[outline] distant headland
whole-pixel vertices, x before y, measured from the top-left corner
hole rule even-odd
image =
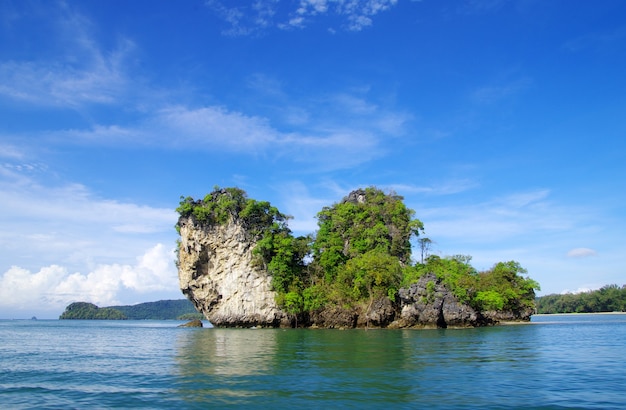
[[[76,302],[69,304],[58,319],[106,320],[190,320],[203,318],[203,315],[197,312],[192,303],[186,299],[180,299],[178,300],[163,300],[152,302],[141,303],[134,305],[128,305],[105,307],[100,308],[94,304],[85,302]]]
[[[545,295],[536,299],[537,309],[537,313],[544,314],[571,313],[595,313],[618,312],[626,312],[626,285],[620,286],[616,284],[603,286],[601,289],[586,292]]]

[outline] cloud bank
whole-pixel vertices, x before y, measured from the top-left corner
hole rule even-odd
[[[141,294],[173,290],[178,288],[177,278],[172,256],[174,251],[161,244],[157,244],[136,259],[135,264],[102,264],[87,273],[71,272],[65,267],[57,265],[44,266],[35,272],[14,265],[0,276],[0,308],[7,308],[29,312],[41,312],[56,313],[72,302],[79,301],[91,302],[99,306],[106,306],[137,302],[131,298],[125,300],[121,295],[126,291],[132,291]]]

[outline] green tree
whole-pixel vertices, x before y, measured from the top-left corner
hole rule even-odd
[[[428,238],[425,237],[423,238],[418,239],[418,243],[420,248],[420,257],[421,255],[420,261],[423,265],[425,258],[429,257],[429,253],[432,245],[432,240]]]
[[[295,316],[295,327],[298,328],[298,314],[302,312],[304,308],[304,299],[300,292],[290,291],[284,295],[284,301],[283,306],[286,312]]]
[[[205,196],[202,200],[195,200],[191,197],[181,197],[179,205],[176,209],[181,218],[194,218],[196,222],[209,225],[223,225],[232,220],[242,223],[248,229],[249,233],[255,236],[262,236],[269,231],[283,230],[288,231],[287,224],[289,217],[281,213],[267,201],[258,201],[248,198],[246,192],[238,188],[223,188],[215,187],[213,191]],[[176,230],[180,228],[179,223]]]
[[[313,246],[313,261],[320,266],[327,282],[333,282],[339,272],[348,261],[372,251],[384,253],[393,257],[402,265],[406,265],[410,261],[411,251],[410,238],[423,232],[423,224],[418,220],[413,218],[415,212],[405,206],[402,197],[394,193],[386,194],[377,188],[372,187],[354,191],[341,202],[329,207],[325,207],[318,215],[318,231]]]
[[[504,310],[518,311],[525,309],[535,307],[535,291],[540,289],[539,284],[535,281],[527,277],[522,276],[528,272],[516,261],[511,261],[507,262],[498,262],[493,268],[478,275],[478,279],[476,283],[476,296],[474,300],[476,307],[482,310],[490,310],[495,306],[497,310],[506,309]]]
[[[402,277],[402,269],[398,259],[390,255],[379,250],[374,249],[349,260],[340,271],[337,281],[341,286],[345,295],[349,299],[357,301],[365,299],[369,300],[370,306],[374,299],[383,296],[388,296],[390,288],[394,295],[399,287]]]

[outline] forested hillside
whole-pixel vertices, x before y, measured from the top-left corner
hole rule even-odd
[[[100,308],[94,304],[85,302],[76,302],[67,306],[66,309],[58,319],[71,319],[94,320],[121,320],[128,319],[122,312],[116,309],[108,308]]]
[[[185,320],[195,318],[203,319],[204,317],[199,313],[195,309],[188,299],[181,299],[177,300],[164,300],[153,302],[149,302],[125,306],[114,306],[110,307],[120,311],[126,315],[130,320],[143,320],[147,319],[162,320],[167,320],[180,319]]]
[[[574,294],[552,294],[536,298],[537,312],[546,314],[563,313],[585,313],[608,312],[626,312],[626,285],[621,287],[615,284],[605,286],[598,290]]]
[[[115,306],[100,308],[93,304],[84,302],[71,303],[60,317],[60,319],[80,319],[91,320],[95,319],[112,320],[124,319],[139,320],[151,319],[156,320],[179,320],[204,319],[203,315],[197,312],[189,300],[185,299],[177,300],[164,300],[153,302],[149,302],[133,305]]]

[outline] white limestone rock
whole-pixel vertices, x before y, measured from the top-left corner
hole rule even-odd
[[[275,301],[275,293],[272,289],[271,277],[263,267],[254,265],[252,251],[257,242],[242,226],[231,219],[225,225],[209,225],[195,223],[193,216],[179,219],[181,241],[179,249],[178,268],[179,281],[181,290],[215,327],[276,327],[287,320],[286,314],[280,310]]]

